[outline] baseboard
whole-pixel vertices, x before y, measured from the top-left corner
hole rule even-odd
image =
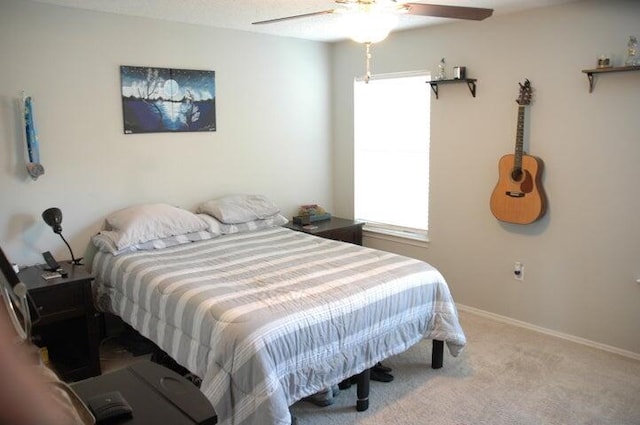
[[[640,353],[636,353],[593,341],[583,338],[545,328],[497,314],[460,304],[456,304],[457,308],[462,311],[493,319],[505,323],[517,326],[559,338],[594,348],[599,349],[616,354],[629,358],[640,361]]]

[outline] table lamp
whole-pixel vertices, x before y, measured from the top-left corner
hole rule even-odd
[[[54,233],[58,234],[61,238],[68,248],[72,259],[71,263],[75,265],[82,265],[82,258],[76,259],[70,246],[62,234],[62,212],[59,208],[53,207],[47,209],[42,213],[42,217],[46,224],[52,227]]]

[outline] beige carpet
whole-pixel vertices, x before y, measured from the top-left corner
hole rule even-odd
[[[617,355],[479,316],[471,313],[460,312],[461,322],[468,339],[468,345],[458,358],[451,357],[445,347],[445,360],[443,369],[433,371],[430,367],[431,343],[425,340],[405,353],[387,360],[384,364],[393,368],[395,379],[392,383],[371,382],[371,405],[367,412],[356,412],[355,407],[355,387],[342,391],[332,406],[321,408],[307,402],[298,402],[292,408],[299,425],[377,425],[381,424],[416,425],[424,424],[447,425],[640,425],[640,362]]]

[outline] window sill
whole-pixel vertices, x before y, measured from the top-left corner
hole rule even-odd
[[[408,245],[424,248],[428,248],[429,245],[428,235],[403,231],[396,231],[388,229],[384,229],[377,227],[368,227],[366,224],[363,229],[363,236],[369,238],[393,242]]]

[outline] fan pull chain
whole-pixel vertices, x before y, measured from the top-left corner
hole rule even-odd
[[[370,61],[371,63],[371,54],[370,50],[371,44],[372,43],[368,42],[366,44],[365,42],[366,50],[366,67],[365,82],[367,85],[371,78]]]

